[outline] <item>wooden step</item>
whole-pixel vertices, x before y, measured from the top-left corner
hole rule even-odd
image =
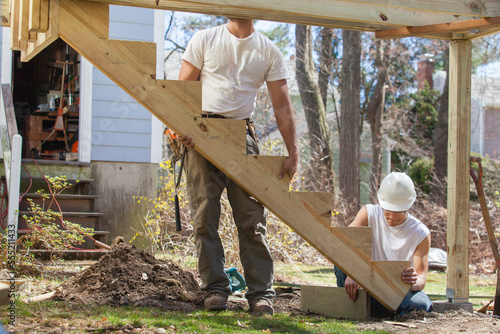
[[[94,210],[94,200],[99,197],[95,195],[84,195],[64,194],[56,195],[56,199],[60,207],[63,212],[88,212]],[[53,196],[49,195],[49,199],[44,199],[42,194],[32,193],[27,193],[23,198],[20,204],[19,209],[21,211],[27,211],[30,207],[29,203],[27,200],[28,198],[32,199],[34,203],[39,205],[43,207],[43,205],[49,205],[52,197]],[[59,211],[59,209],[54,201],[49,207],[45,207],[44,209],[51,209],[55,211]]]
[[[41,177],[36,177],[22,176],[20,184],[20,192],[22,193],[29,189],[29,190],[33,191],[35,188],[36,190],[43,189],[47,193],[49,193],[47,182],[48,182],[45,178]],[[72,186],[64,190],[64,194],[89,194],[90,190],[90,184],[94,182],[94,179],[81,179],[69,178],[65,181],[68,183],[73,185]],[[5,176],[2,176],[2,181],[5,182]]]
[[[107,231],[95,231],[93,232],[94,236],[102,236],[107,235],[111,232]],[[19,229],[18,231],[18,235],[23,235],[28,234],[30,230],[28,229]]]
[[[75,217],[102,217],[104,214],[105,213],[95,212],[62,212],[64,218]],[[20,211],[19,214],[22,215],[30,215],[31,213],[31,211]]]
[[[97,260],[108,252],[107,250],[90,249],[88,250],[77,250],[73,249],[71,250],[67,250],[60,252],[55,253],[61,258],[65,260]],[[32,253],[38,258],[42,260],[50,260],[51,256],[51,252],[47,250],[30,249],[30,253]],[[22,253],[27,251],[21,249],[17,251]]]

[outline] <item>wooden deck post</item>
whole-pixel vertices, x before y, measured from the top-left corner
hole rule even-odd
[[[469,197],[469,184],[471,125],[471,40],[454,40],[450,42],[449,73],[449,123],[448,146],[448,194],[447,245],[448,262],[446,295],[449,302],[458,303],[468,303],[469,291],[469,220],[470,216],[469,209],[470,204]]]

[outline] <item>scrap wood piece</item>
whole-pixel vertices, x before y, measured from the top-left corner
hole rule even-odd
[[[355,302],[351,301],[344,288],[323,286],[301,285],[301,311],[323,314],[336,318],[341,318],[362,321],[368,320],[370,316],[370,300],[366,290],[360,289],[358,292],[358,297]]]
[[[391,325],[404,327],[411,328],[418,328],[418,326],[413,324],[405,323],[401,322],[387,321],[383,321],[383,323]]]
[[[56,291],[52,291],[52,292],[47,293],[29,298],[23,300],[24,304],[25,303],[37,302],[49,299],[54,295]]]
[[[495,300],[495,297],[493,298],[482,307],[475,312],[482,313],[486,313],[486,311],[491,310],[493,310],[491,306],[490,308],[491,303]]]

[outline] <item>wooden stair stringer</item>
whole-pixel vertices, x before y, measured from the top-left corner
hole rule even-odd
[[[59,36],[157,117],[180,135],[186,134],[192,137],[197,150],[250,193],[331,261],[336,264],[381,302],[391,309],[396,309],[410,287],[401,282],[400,273],[396,274],[382,265],[374,264],[368,256],[357,248],[345,233],[331,231],[328,226],[330,221],[326,216],[331,209],[325,203],[327,196],[313,193],[288,193],[288,178],[277,179],[277,171],[284,157],[250,156],[245,155],[244,129],[239,135],[243,123],[238,121],[201,118],[201,83],[196,82],[156,80],[151,66],[143,66],[151,61],[140,58],[137,50],[134,46],[146,45],[141,42],[107,41],[93,31],[103,31],[98,27],[88,28],[89,12],[100,13],[100,17],[92,16],[93,24],[107,26],[109,18],[101,14],[107,11],[102,7],[107,5],[78,1],[60,0],[59,21]]]
[[[363,253],[368,259],[372,258],[372,227],[330,227],[330,232],[336,234],[340,238],[344,239],[354,248],[359,252],[360,252],[359,256],[363,256]]]

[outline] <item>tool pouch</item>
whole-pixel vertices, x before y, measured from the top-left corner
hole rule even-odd
[[[251,136],[253,140],[257,143],[259,142],[256,134],[256,130],[254,122],[250,119],[246,119],[247,130],[249,135]]]

